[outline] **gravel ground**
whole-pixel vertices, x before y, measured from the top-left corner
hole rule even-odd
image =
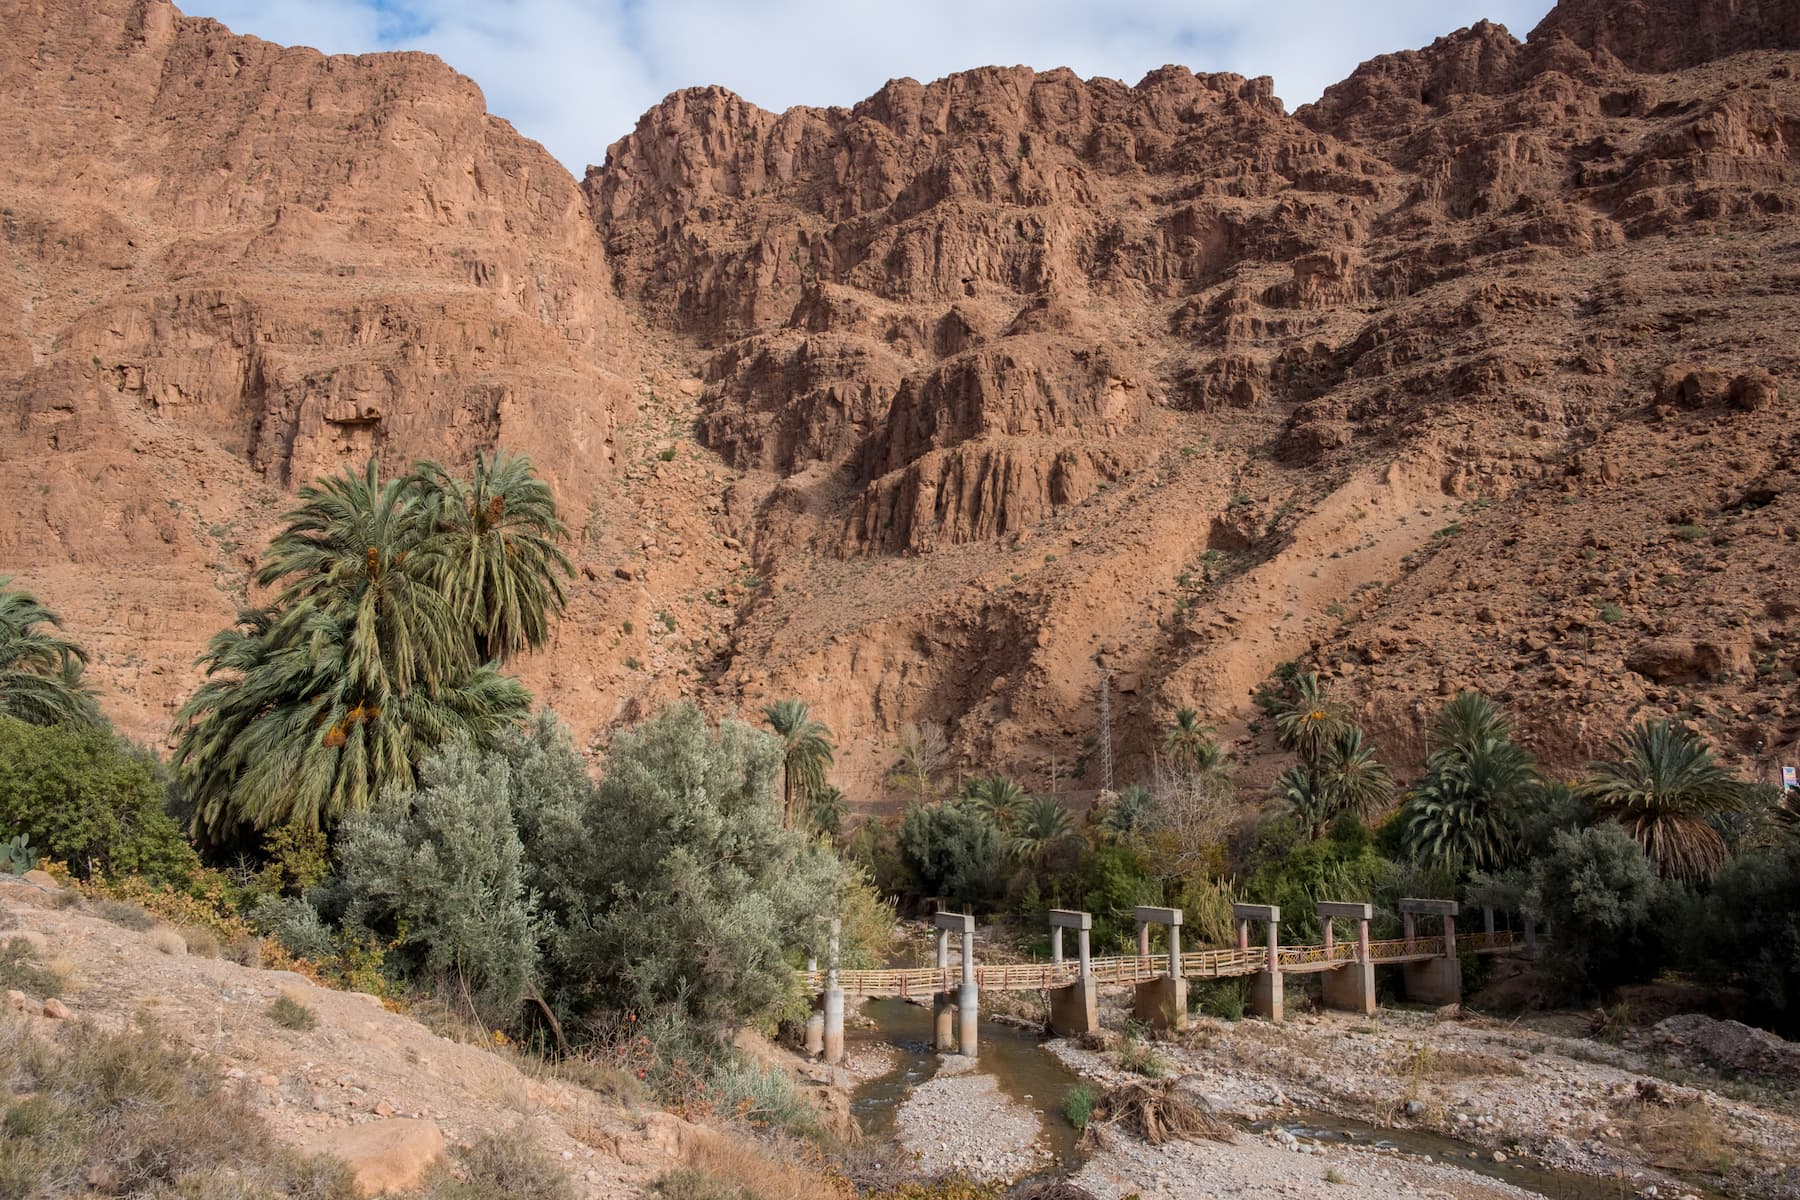
[[[947,1055],[937,1075],[914,1090],[897,1112],[896,1132],[903,1150],[913,1156],[918,1171],[925,1176],[957,1171],[976,1179],[1009,1181],[1045,1167],[1052,1157],[1038,1142],[1043,1128],[1036,1112],[1017,1103],[1000,1091],[993,1077],[979,1072],[968,1059]]]
[[[1334,1200],[1386,1200],[1393,1197],[1454,1198],[1458,1200],[1525,1200],[1533,1194],[1445,1165],[1424,1163],[1376,1152],[1284,1144],[1280,1139],[1244,1135],[1231,1145],[1208,1142],[1172,1142],[1156,1147],[1120,1137],[1115,1146],[1094,1156],[1072,1180],[1105,1200],[1140,1194],[1143,1200],[1195,1200],[1230,1197],[1254,1200],[1329,1195]]]

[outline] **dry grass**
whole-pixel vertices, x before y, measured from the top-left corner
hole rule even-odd
[[[185,956],[188,952],[186,940],[178,930],[167,927],[161,927],[152,931],[150,935],[151,943],[160,953],[171,956]]]
[[[1629,1138],[1642,1147],[1651,1166],[1674,1172],[1713,1172],[1727,1175],[1740,1160],[1742,1150],[1727,1127],[1699,1095],[1675,1099],[1653,1083],[1640,1083],[1635,1096],[1615,1106],[1616,1119]]]
[[[54,1041],[36,1032],[27,1021],[7,1015],[0,1020],[0,1194],[44,1200],[95,1200],[102,1197],[305,1197],[309,1200],[355,1200],[357,1190],[342,1165],[301,1157],[275,1146],[267,1129],[242,1098],[222,1086],[215,1066],[182,1050],[151,1024],[109,1034],[81,1022],[59,1024]]]
[[[693,1141],[683,1166],[659,1177],[652,1185],[652,1194],[665,1200],[822,1200],[854,1197],[854,1190],[843,1178],[828,1174],[820,1167],[782,1161],[749,1142],[729,1135],[707,1132]]]
[[[317,1025],[317,1017],[312,1009],[289,993],[283,992],[272,1003],[268,1011],[271,1020],[282,1028],[298,1031],[312,1030]]]
[[[59,996],[65,991],[65,980],[55,972],[39,962],[33,945],[22,938],[13,938],[0,945],[0,990],[17,989],[42,999]]]
[[[1159,1145],[1172,1139],[1192,1140],[1207,1139],[1229,1143],[1236,1137],[1229,1122],[1214,1114],[1204,1101],[1179,1093],[1173,1080],[1161,1082],[1128,1082],[1107,1090],[1096,1105],[1082,1136],[1082,1143],[1103,1148],[1114,1131],[1123,1129],[1151,1145]]]
[[[1524,1071],[1517,1061],[1491,1054],[1455,1049],[1445,1049],[1422,1045],[1407,1053],[1391,1070],[1395,1075],[1407,1079],[1416,1092],[1417,1085],[1425,1082],[1442,1083],[1500,1076],[1522,1076]]]
[[[217,958],[220,954],[220,943],[218,937],[209,929],[199,926],[184,926],[179,931],[184,942],[187,953],[198,957]]]

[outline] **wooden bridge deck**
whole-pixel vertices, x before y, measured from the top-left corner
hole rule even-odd
[[[929,967],[838,971],[838,984],[847,995],[910,998],[956,989],[961,983],[960,963],[943,968]],[[1075,983],[1080,965],[1067,958],[1060,964],[1043,963],[976,965],[975,981],[982,990],[1015,991],[1049,990]],[[1208,979],[1249,976],[1267,969],[1267,948],[1248,949],[1210,949],[1182,953],[1182,975],[1187,978]],[[1090,959],[1091,972],[1099,986],[1132,985],[1167,975],[1170,957],[1165,954],[1112,956]],[[1282,973],[1308,973],[1335,969],[1360,959],[1356,941],[1339,941],[1327,952],[1323,945],[1278,947],[1277,954]],[[1370,942],[1370,960],[1377,964],[1405,963],[1442,956],[1443,937],[1417,937]],[[1510,930],[1491,933],[1460,934],[1456,948],[1482,954],[1510,952],[1518,947]],[[825,972],[801,973],[808,989],[817,992],[825,986]]]

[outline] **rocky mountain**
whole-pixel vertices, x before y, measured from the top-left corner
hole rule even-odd
[[[484,109],[475,86],[422,55],[321,56],[240,37],[153,0],[41,3],[0,33],[5,264],[0,270],[0,471],[6,483],[0,554],[97,646],[113,716],[138,735],[160,739],[204,637],[229,618],[255,550],[295,484],[373,451],[395,464],[501,441],[532,453],[572,514],[583,578],[556,648],[526,674],[587,735],[684,693],[724,712],[787,694],[810,698],[846,746],[839,782],[870,799],[906,722],[943,726],[964,769],[1006,768],[1091,791],[1099,689],[1108,677],[1121,774],[1144,769],[1158,724],[1187,704],[1245,743],[1251,691],[1287,661],[1324,669],[1403,769],[1419,760],[1421,722],[1446,693],[1476,685],[1507,701],[1553,768],[1577,765],[1638,711],[1682,711],[1759,770],[1799,737],[1800,592],[1783,571],[1800,538],[1795,380],[1800,358],[1800,16],[1769,0],[1564,0],[1524,42],[1486,22],[1367,65],[1293,113],[1265,80],[1163,67],[1135,85],[1013,67],[891,83],[856,107],[768,113],[717,87],[667,97],[579,183]]]

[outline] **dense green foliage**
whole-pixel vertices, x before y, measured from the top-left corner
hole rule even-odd
[[[1717,873],[1709,890],[1697,900],[1686,921],[1685,962],[1698,976],[1719,985],[1742,987],[1752,1014],[1790,1037],[1800,1035],[1800,838],[1789,838],[1787,842],[1741,855]]]
[[[1677,927],[1676,910],[1679,900],[1661,880],[1634,840],[1617,826],[1609,823],[1552,835],[1548,853],[1532,861],[1524,901],[1526,910],[1554,931],[1555,948],[1546,965],[1562,994],[1571,999],[1588,999],[1616,986],[1652,979],[1668,960],[1666,938]]]
[[[87,656],[81,646],[51,631],[60,627],[60,619],[28,592],[11,587],[11,578],[0,577],[0,715],[39,725],[70,724],[93,726],[103,724],[91,690],[82,682]]]
[[[922,895],[942,897],[958,905],[984,907],[999,895],[1005,849],[1002,830],[983,807],[970,801],[949,801],[937,804],[909,806],[901,822],[897,842],[900,859]]]
[[[140,875],[167,881],[180,880],[198,861],[164,808],[165,786],[151,757],[130,748],[104,730],[68,725],[39,726],[0,716],[0,832],[26,836],[34,851],[65,863],[81,879],[95,872]]]
[[[480,1015],[497,1026],[511,1024],[523,995],[536,984],[539,930],[534,901],[524,888],[523,849],[509,803],[514,792],[509,762],[496,752],[483,756],[461,745],[446,748],[421,766],[419,789],[347,818],[340,830],[338,886],[347,899],[344,921],[380,933],[401,957],[394,965],[442,981],[441,992],[468,997]]]
[[[411,788],[418,763],[436,747],[458,739],[485,746],[522,718],[530,705],[525,691],[482,657],[541,642],[549,612],[562,602],[554,569],[566,565],[547,540],[561,530],[547,495],[522,458],[478,462],[476,483],[466,489],[433,464],[421,464],[413,475],[382,481],[376,463],[299,489],[301,502],[265,553],[256,582],[277,591],[272,606],[244,611],[234,627],[215,636],[201,660],[209,679],[181,709],[177,758],[194,807],[194,832],[211,844],[289,824],[328,829],[346,814],[367,808],[385,791]]]
[[[711,730],[697,708],[682,704],[618,739],[607,756],[603,782],[580,797],[575,811],[534,818],[541,836],[529,846],[540,867],[545,909],[552,919],[548,949],[559,1006],[574,1012],[597,1006],[647,1015],[672,1010],[719,1038],[751,1016],[771,1011],[792,996],[794,985],[787,954],[804,949],[824,950],[824,924],[835,910],[846,881],[836,857],[798,832],[786,830],[769,799],[782,747],[764,734],[730,721]]]

